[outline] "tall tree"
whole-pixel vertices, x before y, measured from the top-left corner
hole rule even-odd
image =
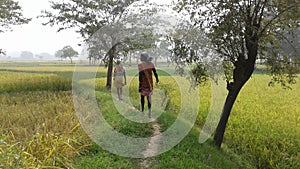
[[[61,50],[59,50],[55,52],[55,57],[62,59],[61,60],[62,62],[63,58],[63,51]]]
[[[18,59],[25,60],[34,60],[35,58],[34,59],[34,54],[32,52],[28,51],[22,51],[20,55],[20,58]]]
[[[31,19],[23,17],[22,10],[18,3],[12,0],[1,0],[0,3],[0,33],[11,30],[11,26],[13,25],[17,25],[24,24],[28,23]],[[1,48],[0,50],[0,54],[4,54],[4,52]]]
[[[295,82],[293,73],[295,72],[292,66],[286,60],[286,55],[283,50],[278,50],[281,46],[278,40],[279,39],[289,44],[291,40],[284,35],[285,32],[299,26],[300,13],[298,12],[300,3],[296,0],[218,0],[207,0],[205,1],[192,0],[188,1],[179,1],[177,6],[179,10],[187,11],[193,24],[204,31],[209,39],[212,49],[218,53],[218,57],[222,59],[233,66],[232,72],[230,72],[232,77],[227,79],[227,84],[228,94],[223,109],[222,114],[215,133],[214,138],[216,146],[220,147],[222,143],[227,123],[234,103],[240,91],[244,85],[249,79],[253,73],[258,55],[262,55],[264,59],[269,61],[272,68],[272,72],[274,76],[280,76],[280,78],[273,78],[273,82],[278,82],[284,86]]]
[[[151,15],[151,13],[155,13],[156,9],[151,6],[148,8],[140,8],[145,4],[147,4],[148,0],[141,1],[135,0],[67,0],[63,2],[57,2],[51,1],[51,8],[56,12],[43,11],[41,17],[47,18],[49,20],[44,25],[59,25],[60,27],[58,31],[71,28],[77,28],[77,32],[81,34],[85,41],[90,46],[87,48],[92,49],[92,55],[98,55],[105,51],[104,60],[107,64],[108,68],[106,85],[107,89],[111,89],[113,61],[118,55],[118,49],[125,49],[123,44],[130,42],[132,47],[133,43],[126,38],[123,33],[121,36],[119,32],[113,30],[122,30],[135,27],[139,25],[145,25],[141,22],[145,21],[141,18]],[[100,30],[107,33],[103,34],[96,33]],[[89,55],[89,58],[96,57],[100,56],[93,56]],[[124,39],[120,43],[120,36]],[[103,49],[95,50],[100,47]],[[100,36],[100,41],[97,36]],[[104,35],[108,38],[103,38]],[[118,48],[118,45],[123,46]],[[97,44],[99,41],[101,45]],[[140,17],[140,20],[136,19]],[[110,29],[107,31],[104,29]],[[141,33],[139,36],[143,36]]]
[[[55,53],[56,58],[57,57],[60,57],[61,59],[65,58],[69,58],[71,62],[72,65],[73,61],[73,57],[78,57],[78,52],[74,50],[71,46],[64,46],[66,47],[62,47],[64,48],[60,50]]]

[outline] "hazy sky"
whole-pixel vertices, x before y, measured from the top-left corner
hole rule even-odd
[[[44,26],[40,24],[43,22],[42,18],[38,19],[37,20],[36,16],[40,15],[41,10],[49,9],[49,0],[14,0],[18,1],[20,6],[22,7],[24,16],[32,18],[32,21],[28,24],[23,25],[19,26],[13,26],[13,31],[9,32],[5,32],[0,34],[0,48],[6,51],[8,55],[13,52],[28,51],[38,54],[44,52],[48,53],[53,54],[58,50],[62,49],[65,45],[70,45],[76,50],[80,53],[82,49],[77,44],[81,43],[81,39],[80,35],[73,30],[64,30],[60,32],[57,32],[57,27]],[[172,1],[171,0],[154,0],[152,1],[168,3]]]
[[[32,20],[29,24],[25,24],[20,26],[13,26],[13,31],[9,32],[5,32],[0,34],[0,47],[8,53],[6,54],[12,53],[10,52],[30,51],[36,54],[46,52],[51,54],[67,45],[71,45],[75,50],[82,50],[77,44],[81,42],[79,34],[76,34],[74,30],[65,30],[57,33],[57,28],[46,26],[41,25],[43,19],[36,19],[36,16],[40,15],[41,10],[49,9],[49,5],[48,0],[15,0],[19,1],[19,5],[22,7],[24,16],[32,18]]]

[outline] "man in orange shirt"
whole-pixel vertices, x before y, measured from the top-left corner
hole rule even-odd
[[[141,106],[142,112],[144,112],[145,96],[147,97],[148,105],[148,117],[151,118],[151,106],[152,102],[151,101],[151,97],[153,89],[153,83],[152,72],[153,72],[156,79],[156,83],[158,83],[159,82],[158,75],[155,68],[155,65],[151,62],[152,58],[146,53],[142,53],[140,57],[141,63],[138,64],[139,74],[139,91],[141,95]]]

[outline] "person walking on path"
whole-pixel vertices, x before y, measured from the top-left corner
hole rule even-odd
[[[116,66],[114,70],[114,85],[117,89],[117,92],[119,100],[122,100],[122,88],[125,84],[126,86],[126,72],[125,68],[121,63],[121,61],[117,61]]]
[[[151,97],[153,89],[153,79],[152,77],[154,73],[154,75],[156,79],[156,83],[158,83],[159,82],[158,75],[156,71],[155,65],[151,62],[152,58],[146,53],[141,53],[140,60],[142,62],[138,64],[139,76],[139,91],[141,95],[141,111],[144,112],[145,98],[146,97],[147,97],[148,107],[148,117],[151,118],[151,105],[152,107]]]

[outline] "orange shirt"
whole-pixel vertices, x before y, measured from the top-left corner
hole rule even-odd
[[[155,68],[154,64],[152,62],[148,63],[144,62],[140,62],[142,63],[138,64],[138,68],[140,73],[139,76],[139,84],[140,82],[139,87],[142,89],[149,89],[151,92],[153,89],[153,82],[152,73],[152,69]]]

